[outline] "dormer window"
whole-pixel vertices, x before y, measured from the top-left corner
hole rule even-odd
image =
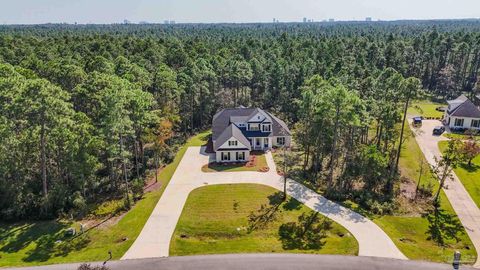
[[[254,124],[252,123],[248,125],[248,130],[251,131],[259,131],[260,129],[260,124]]]
[[[237,146],[238,145],[238,141],[234,140],[230,141],[228,141],[228,145],[231,146]]]
[[[262,127],[262,131],[265,132],[271,132],[271,125],[269,124],[263,124]]]

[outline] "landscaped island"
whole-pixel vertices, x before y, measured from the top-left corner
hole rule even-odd
[[[302,213],[308,213],[312,211],[291,197],[286,202],[282,202],[282,194],[274,189],[266,186],[251,184],[237,184],[235,185],[219,185],[205,187],[195,190],[190,194],[179,221],[171,243],[170,251],[171,255],[213,254],[220,253],[252,253],[281,252],[331,254],[341,254],[356,255],[358,251],[358,245],[354,237],[341,226],[333,222],[330,229],[326,230],[326,236],[321,247],[313,249],[305,249],[291,248],[280,240],[281,225],[290,222],[295,222]],[[265,215],[265,219],[260,221],[249,221],[249,217],[260,215]]]

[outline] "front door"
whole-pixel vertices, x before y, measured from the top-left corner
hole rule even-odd
[[[268,138],[264,138],[264,148],[268,148],[269,144],[269,141],[268,143],[269,139]]]
[[[260,138],[255,138],[255,143],[256,141],[255,146],[256,150],[257,149],[261,147],[261,143]]]

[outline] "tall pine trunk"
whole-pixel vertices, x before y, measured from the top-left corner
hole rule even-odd
[[[45,197],[47,196],[48,192],[47,179],[46,158],[46,140],[45,129],[44,116],[42,116],[42,123],[40,137],[41,157],[41,169],[43,192]]]
[[[335,164],[336,156],[336,146],[338,138],[338,128],[339,122],[340,108],[338,105],[336,108],[335,124],[334,129],[334,134],[332,146],[331,158],[330,165],[329,181],[329,185],[330,187],[333,183],[333,176]]]
[[[123,138],[122,134],[120,134],[120,154],[122,166],[123,173],[125,184],[126,201],[126,205],[127,209],[130,209],[131,205],[130,203],[129,192],[128,182],[127,173],[126,163],[123,154],[124,145]]]

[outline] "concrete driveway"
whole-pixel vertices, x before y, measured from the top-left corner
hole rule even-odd
[[[169,256],[169,248],[171,239],[189,193],[195,189],[207,185],[241,183],[250,183],[268,185],[283,192],[283,178],[276,173],[276,167],[271,153],[265,154],[270,171],[265,173],[249,171],[241,172],[213,172],[205,173],[201,171],[201,167],[213,159],[213,155],[204,153],[204,147],[189,147],[177,168],[170,182],[146,223],[142,231],[128,251],[123,255],[122,260],[129,259],[164,257]],[[327,199],[296,181],[287,180],[287,193],[310,208],[326,216],[345,227],[357,240],[359,244],[359,256],[366,256],[383,257],[401,259],[406,259],[388,236],[375,223],[355,212]]]
[[[480,210],[470,196],[454,172],[453,174],[453,181],[450,179],[446,179],[444,191],[457,215],[467,232],[477,251],[480,252]],[[438,146],[438,142],[449,139],[443,136],[437,136],[432,134],[433,128],[436,126],[442,125],[440,121],[436,120],[423,120],[423,125],[419,128],[413,128],[410,120],[409,125],[416,135],[415,137],[420,148],[430,165],[436,165],[435,158],[439,159],[442,155]],[[480,256],[477,256],[477,260],[473,267],[480,267]]]

